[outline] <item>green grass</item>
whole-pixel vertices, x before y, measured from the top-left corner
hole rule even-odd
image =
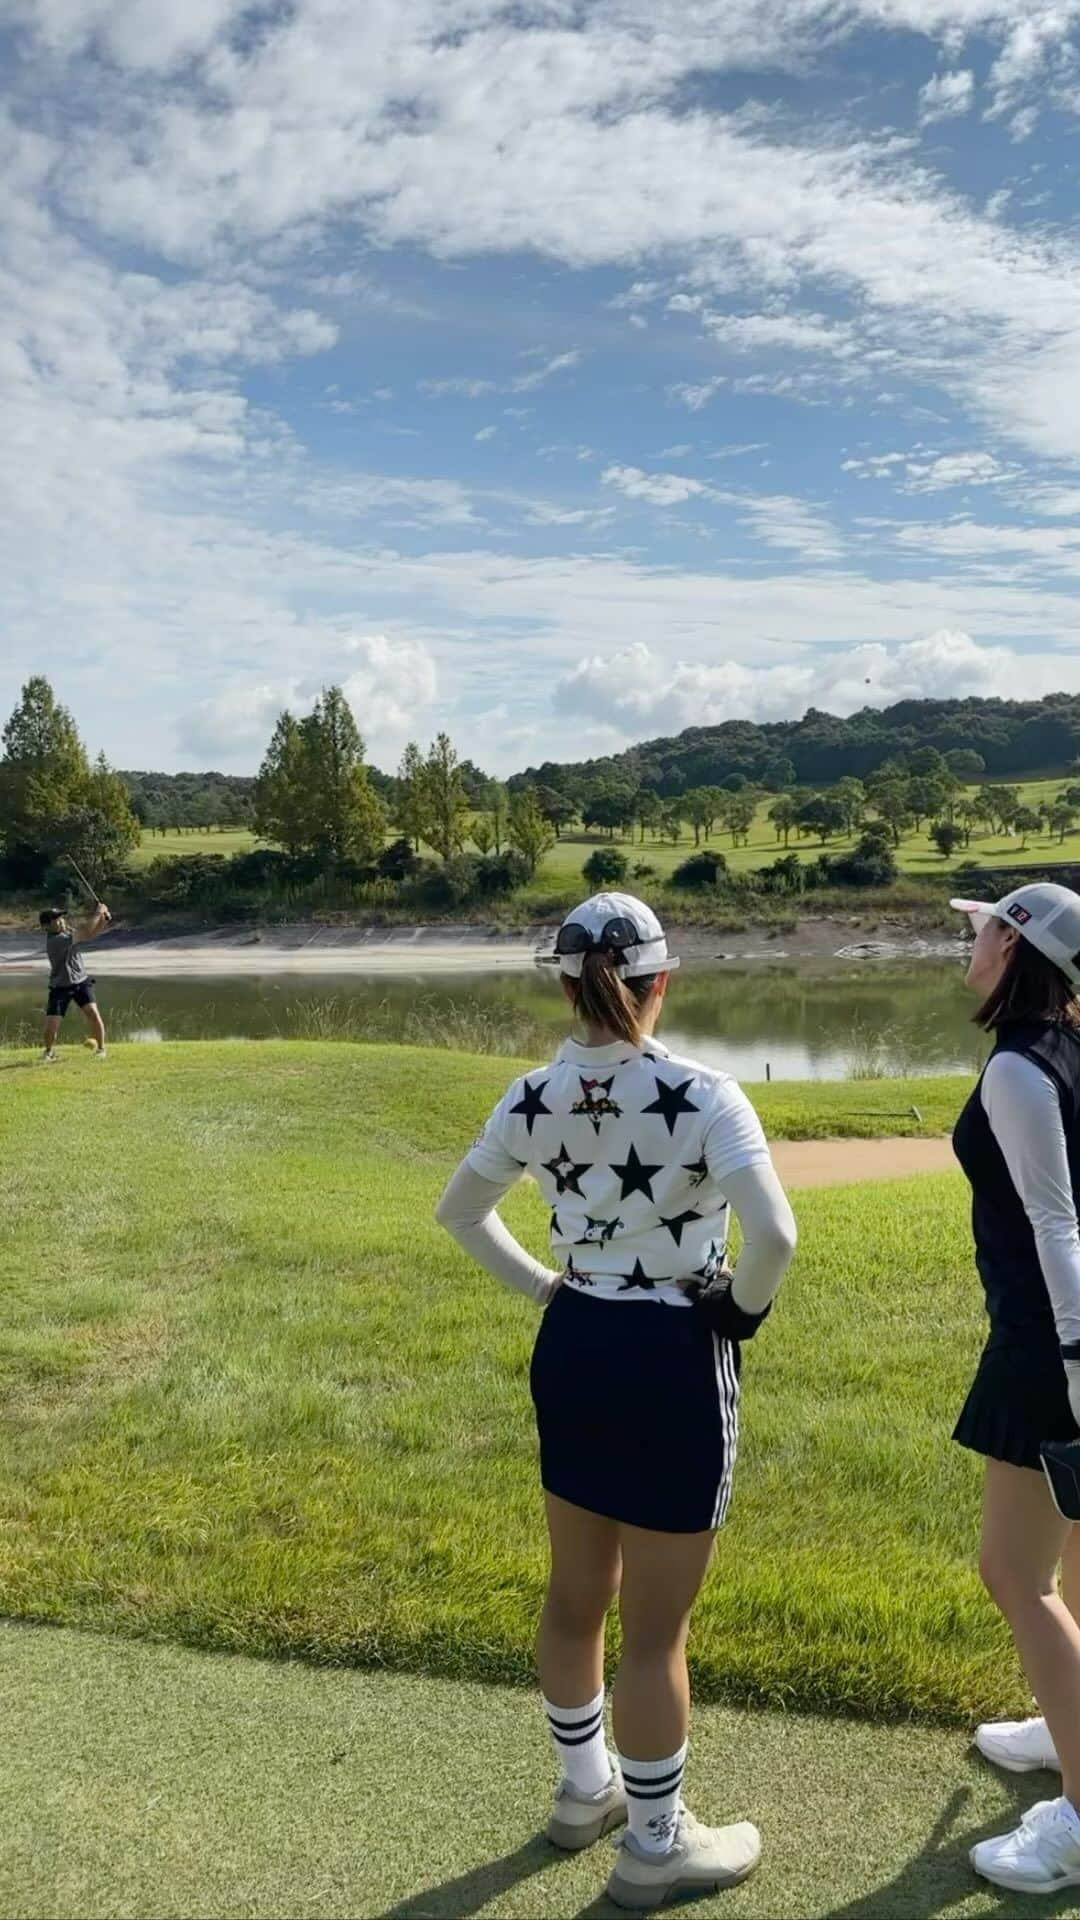
[[[545,1565],[526,1374],[536,1312],[474,1270],[430,1218],[440,1185],[510,1074],[506,1061],[348,1045],[191,1043],[115,1050],[108,1067],[78,1055],[54,1074],[8,1064],[0,1120],[6,1206],[0,1261],[0,1393],[6,1420],[0,1472],[0,1612],[118,1630],[230,1649],[511,1680],[526,1679]],[[712,1697],[953,1717],[1024,1704],[1007,1637],[975,1580],[978,1467],[947,1440],[981,1341],[981,1313],[958,1174],[916,1182],[800,1195],[801,1249],[780,1309],[748,1361],[744,1450],[732,1524],[699,1618],[694,1657],[698,1688]],[[919,1104],[931,1130],[957,1111],[962,1083],[761,1089],[761,1111],[775,1134],[891,1130],[896,1122],[842,1112]],[[521,1187],[507,1204],[508,1221],[540,1251],[545,1219],[536,1189]]]
[[[305,1920],[422,1920],[422,1916],[618,1920],[602,1892],[612,1857],[607,1844],[575,1857],[557,1855],[540,1835],[555,1772],[538,1702],[499,1688],[381,1673],[336,1673],[10,1626],[0,1628],[0,1689],[4,1696],[5,1739],[0,1745],[0,1915],[3,1920],[183,1920],[194,1914],[239,1920],[255,1915]],[[686,1787],[690,1802],[705,1819],[755,1818],[764,1840],[763,1866],[745,1885],[693,1906],[703,1920],[903,1920],[947,1912],[962,1919],[1006,1912],[1003,1895],[975,1879],[966,1856],[973,1840],[1006,1830],[1053,1781],[1011,1779],[981,1765],[956,1733],[697,1707]],[[1076,1896],[1064,1895],[1039,1906],[1048,1915],[1077,1914]]]
[[[997,867],[1066,861],[1080,857],[1080,823],[1062,842],[1040,828],[1022,848],[1019,837],[1006,837],[979,830],[972,835],[970,846],[945,861],[928,837],[928,822],[919,833],[906,836],[896,854],[902,874],[911,879],[934,879],[966,861]],[[793,833],[786,851],[767,815],[777,796],[765,795],[759,804],[746,846],[732,847],[730,833],[719,829],[705,845],[722,852],[732,873],[743,873],[765,866],[788,851],[812,862],[824,851],[835,853],[851,850],[860,834],[836,836],[825,845],[815,839],[800,840]],[[594,847],[611,844],[604,834],[577,832],[564,836],[545,861],[530,892],[560,891],[580,879],[582,864]],[[617,838],[614,843],[632,864],[647,863],[664,879],[695,850],[693,829],[684,824],[681,839],[677,845],[655,841],[650,835],[642,846],[638,828],[632,840]],[[1018,785],[1023,804],[1036,809],[1070,782],[1064,777],[1026,782],[999,781],[993,784]]]
[[[129,864],[136,869],[146,868],[153,859],[210,854],[228,856],[249,851],[259,843],[249,828],[198,829],[161,833],[156,830],[143,829],[140,844],[129,857]]]

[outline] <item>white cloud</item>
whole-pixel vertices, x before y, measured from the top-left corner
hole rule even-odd
[[[705,495],[710,491],[704,484],[690,477],[671,473],[648,473],[637,467],[613,464],[601,474],[602,484],[614,486],[631,499],[643,499],[662,507],[679,505],[694,497]]]
[[[928,450],[916,450],[910,453],[891,452],[887,454],[851,457],[842,462],[842,470],[863,478],[892,479],[904,494],[928,494],[952,489],[1000,484],[1012,478],[1016,470],[985,450],[970,450],[940,455]]]
[[[307,630],[307,652],[320,655],[320,668],[261,682],[246,675],[227,678],[209,696],[179,717],[176,734],[183,751],[205,760],[253,765],[261,756],[280,713],[287,708],[297,714],[309,711],[324,685],[340,683],[370,752],[390,764],[416,721],[434,702],[437,690],[436,667],[427,647],[417,641],[380,634],[341,636]]]
[[[967,114],[973,106],[975,94],[975,79],[972,70],[961,69],[935,75],[921,88],[919,96],[919,118],[925,124]]]
[[[496,426],[492,425],[488,425],[476,432],[473,437],[475,441],[481,443],[489,441],[497,435],[498,430]]]
[[[580,350],[575,349],[563,352],[546,359],[544,363],[527,374],[515,378],[511,383],[511,389],[516,392],[532,391],[546,384],[555,374],[575,367],[580,364],[582,357]]]
[[[811,705],[840,715],[909,698],[1013,696],[1019,679],[1030,692],[1080,688],[1080,656],[1021,656],[1005,648],[979,646],[967,633],[944,629],[895,647],[872,644],[815,654],[814,661],[761,666],[733,659],[707,664],[672,658],[639,640],[613,653],[588,656],[558,682],[553,696],[556,713],[590,718],[629,739],[746,717],[762,722],[799,717]]]

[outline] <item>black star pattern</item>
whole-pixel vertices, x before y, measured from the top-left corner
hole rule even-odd
[[[607,1244],[613,1237],[617,1230],[623,1228],[624,1224],[621,1218],[609,1221],[586,1216],[586,1232],[575,1244],[579,1245],[590,1244]]]
[[[722,1242],[712,1239],[709,1244],[703,1267],[694,1271],[694,1277],[700,1279],[707,1284],[716,1280],[725,1271],[726,1247]]]
[[[641,1110],[645,1113],[658,1113],[662,1115],[667,1125],[669,1133],[673,1135],[677,1119],[684,1114],[695,1113],[701,1111],[686,1098],[686,1090],[694,1081],[690,1078],[676,1084],[668,1083],[656,1076],[657,1100]]]
[[[546,1079],[533,1087],[526,1079],[523,1083],[523,1098],[509,1110],[514,1114],[522,1114],[525,1118],[528,1133],[531,1137],[536,1118],[541,1115],[551,1115],[551,1110],[543,1103],[542,1095],[548,1083]]]
[[[676,1245],[681,1245],[681,1240],[684,1229],[689,1223],[700,1220],[704,1217],[695,1210],[688,1210],[670,1219],[661,1216],[661,1224],[667,1228],[671,1234]]]
[[[557,1213],[554,1209],[551,1214],[550,1227],[550,1234],[552,1238],[562,1237],[558,1219]]]
[[[558,1153],[551,1161],[542,1164],[545,1170],[551,1174],[556,1184],[557,1195],[561,1196],[568,1191],[582,1198],[585,1197],[579,1183],[579,1176],[590,1169],[589,1163],[574,1163],[563,1142]]]
[[[652,1177],[663,1169],[661,1165],[648,1165],[640,1160],[635,1147],[630,1145],[627,1162],[621,1165],[612,1163],[612,1170],[620,1179],[623,1185],[620,1198],[624,1200],[636,1192],[641,1192],[650,1202],[654,1198],[651,1185]]]
[[[707,1180],[709,1171],[706,1159],[702,1157],[693,1163],[685,1163],[682,1170],[686,1171],[691,1176],[689,1183],[692,1188],[700,1187]]]
[[[574,1281],[580,1286],[587,1288],[595,1285],[594,1277],[579,1270],[575,1267],[572,1255],[568,1258],[563,1278],[568,1281]]]
[[[636,1288],[650,1292],[654,1290],[656,1286],[665,1282],[670,1276],[648,1276],[643,1270],[640,1259],[636,1259],[632,1273],[628,1275],[621,1276],[622,1280],[620,1291],[627,1291]]]

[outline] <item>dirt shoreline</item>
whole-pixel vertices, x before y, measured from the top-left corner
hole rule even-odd
[[[532,969],[537,954],[551,950],[552,927],[539,925],[516,934],[502,929],[439,925],[371,927],[307,924],[255,930],[244,928],[158,936],[120,928],[92,946],[92,970],[100,974],[163,976],[292,973],[442,974]],[[801,920],[793,930],[781,932],[764,926],[731,933],[697,926],[670,929],[671,946],[686,966],[840,966],[916,960],[960,960],[963,939],[942,934],[919,936],[901,921],[879,920],[872,934],[856,916],[850,919]],[[0,972],[41,971],[45,960],[35,930],[0,929]]]

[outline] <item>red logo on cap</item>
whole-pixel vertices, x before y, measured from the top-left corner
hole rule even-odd
[[[1027,924],[1032,918],[1031,912],[1018,902],[1008,908],[1008,915],[1022,926]]]

